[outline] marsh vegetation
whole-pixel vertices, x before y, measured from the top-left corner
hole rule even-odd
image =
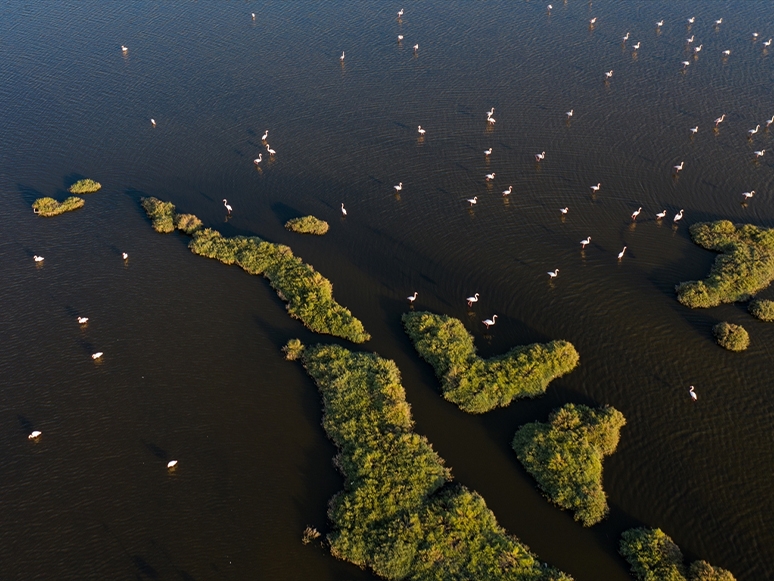
[[[749,335],[743,326],[725,322],[720,322],[712,328],[717,344],[728,350],[737,352],[746,350],[749,346]]]
[[[62,202],[59,202],[54,199],[49,197],[38,198],[32,205],[34,213],[46,217],[50,217],[78,209],[84,206],[85,202],[81,197],[71,196],[66,199]]]
[[[101,189],[101,184],[91,179],[81,179],[71,185],[68,191],[73,194],[84,194],[93,193]]]
[[[583,405],[567,404],[551,413],[548,423],[535,422],[524,425],[516,433],[512,445],[521,463],[536,480],[548,499],[563,508],[573,511],[575,520],[581,521],[584,526],[591,526],[604,518],[609,511],[602,485],[602,464],[604,457],[613,453],[618,445],[621,428],[626,422],[622,413],[610,406],[596,409]]]
[[[507,406],[514,399],[542,395],[551,381],[572,371],[578,365],[579,355],[571,343],[559,340],[516,347],[504,354],[485,360],[477,355],[472,335],[467,331],[461,321],[452,317],[425,312],[404,313],[402,320],[406,330],[420,356],[432,366],[441,382],[444,398],[470,413],[482,413],[498,407]]]
[[[322,235],[326,234],[329,228],[329,224],[325,221],[319,219],[311,215],[295,218],[290,220],[285,224],[285,228],[298,233],[318,235]]]
[[[752,301],[751,301],[748,308],[750,313],[755,317],[763,321],[771,322],[774,321],[774,300],[757,299]]]

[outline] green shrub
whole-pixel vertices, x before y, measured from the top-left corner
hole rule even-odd
[[[733,324],[726,322],[721,322],[714,326],[713,330],[717,343],[726,349],[732,351],[742,351],[747,349],[749,345],[749,336],[746,330],[740,325]]]
[[[73,184],[69,189],[69,192],[73,194],[84,194],[93,193],[101,189],[101,185],[100,183],[90,179],[82,179]]]
[[[372,354],[352,352],[336,345],[316,345],[303,350],[302,362],[320,390],[324,405],[323,428],[339,450],[335,461],[345,478],[344,489],[331,499],[328,512],[334,528],[327,538],[333,555],[364,568],[369,567],[379,576],[394,580],[437,581],[457,580],[570,581],[568,576],[539,562],[524,545],[501,529],[482,497],[460,485],[452,484],[450,472],[426,439],[413,431],[413,423],[396,364]]]
[[[538,396],[544,393],[550,381],[572,371],[578,364],[579,356],[573,345],[565,341],[552,341],[546,344],[534,344],[515,347],[505,354],[485,360],[477,355],[472,337],[457,318],[425,312],[404,313],[402,320],[406,330],[420,356],[432,365],[441,382],[444,397],[468,413],[482,413],[500,406],[507,406],[513,399]]]
[[[755,317],[761,320],[769,322],[774,321],[774,301],[761,299],[757,299],[750,302],[749,307],[749,312]]]
[[[296,338],[297,339],[290,339],[286,345],[282,349],[285,354],[285,358],[288,360],[296,360],[302,355],[304,347],[300,340]]]
[[[80,208],[86,203],[82,198],[71,196],[66,199],[61,203],[52,198],[48,197],[40,198],[35,201],[32,206],[34,212],[39,215],[47,217],[55,216],[60,214]]]
[[[336,302],[332,294],[332,283],[295,255],[289,247],[264,241],[257,237],[238,236],[231,238],[224,237],[216,230],[200,228],[201,221],[193,215],[177,215],[173,204],[153,198],[143,198],[141,202],[152,222],[155,231],[169,233],[177,227],[193,236],[188,248],[195,254],[216,259],[226,264],[236,264],[249,273],[266,277],[281,299],[287,302],[287,311],[291,316],[299,319],[312,331],[334,335],[358,343],[366,342],[370,337],[359,320],[352,315],[350,311]]]
[[[327,233],[329,227],[328,223],[313,216],[309,215],[309,216],[300,217],[289,220],[285,225],[286,229],[299,233],[319,235],[323,235]]]
[[[624,416],[617,410],[608,406],[598,409],[593,409],[583,405],[568,404],[551,413],[548,424],[537,422],[524,425],[517,431],[512,445],[520,461],[535,479],[548,498],[558,506],[575,512],[574,518],[588,527],[604,519],[608,512],[605,492],[602,487],[602,457],[612,454],[617,447],[621,427],[626,423]]]
[[[689,229],[695,243],[705,248],[722,253],[716,259],[708,277],[704,280],[684,282],[676,286],[679,302],[692,308],[704,308],[716,306],[722,303],[741,302],[749,300],[752,296],[769,285],[774,278],[774,229],[761,228],[751,225],[735,225],[728,221],[719,221],[708,223],[695,223]]]
[[[714,567],[704,561],[696,561],[692,563],[686,577],[686,569],[683,563],[683,556],[679,548],[668,535],[659,529],[637,528],[623,532],[620,544],[619,551],[628,562],[635,577],[638,581],[735,581],[734,576],[728,571],[721,568]]]

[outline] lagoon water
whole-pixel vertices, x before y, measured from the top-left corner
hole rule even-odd
[[[433,1],[398,4],[379,2],[150,2],[6,3],[0,7],[0,433],[0,579],[371,579],[369,574],[299,540],[307,524],[327,532],[326,502],[343,485],[323,430],[318,392],[298,364],[283,361],[279,348],[290,338],[327,342],[290,318],[265,280],[189,253],[185,236],[155,234],[137,201],[145,194],[171,201],[227,235],[248,234],[287,244],[334,283],[335,297],[361,319],[374,338],[362,347],[398,362],[419,433],[426,435],[462,483],[482,494],[502,525],[547,561],[583,581],[628,579],[626,563],[616,554],[620,532],[633,526],[661,527],[689,557],[730,569],[740,581],[774,580],[774,461],[772,454],[774,326],[753,319],[742,304],[692,311],[675,301],[674,284],[705,276],[715,256],[689,241],[690,223],[722,218],[774,227],[774,132],[745,133],[773,115],[774,52],[760,44],[774,34],[770,2],[556,1],[549,16],[545,1],[459,2]],[[430,367],[418,358],[399,324],[412,292],[419,292],[415,307],[461,317],[486,357],[520,344],[562,338],[577,346],[582,364],[540,398],[474,417],[444,401]],[[508,446],[519,425],[540,419],[565,401],[615,405],[628,419],[618,451],[605,462],[604,484],[612,510],[607,521],[586,530],[543,498]],[[33,215],[29,204],[42,195],[63,199],[67,185],[86,175],[104,184],[78,211],[47,220]],[[746,325],[752,346],[743,354],[726,352],[713,343],[711,326],[722,319]],[[288,218],[309,213],[331,222],[323,238],[299,236],[282,228]],[[690,35],[704,48],[696,60],[685,48]],[[270,161],[260,138],[266,128],[276,157]],[[469,311],[463,299],[476,291],[482,300]],[[497,313],[497,324],[486,333],[480,321]],[[670,218],[682,208],[686,218],[675,228]],[[34,428],[44,433],[36,444],[25,437]],[[497,123],[488,127],[485,112],[493,106]],[[670,169],[683,160],[686,167],[676,179]],[[174,474],[164,467],[169,458],[180,461]],[[251,160],[263,151],[264,161],[257,171]],[[699,401],[688,398],[688,385],[695,384]],[[711,120],[728,115],[716,134]],[[757,164],[752,151],[771,149]],[[741,192],[758,192],[744,207]],[[235,208],[227,221],[222,198]],[[628,216],[642,205],[636,225]],[[593,237],[584,254],[578,242]],[[561,269],[552,283],[545,272]]]

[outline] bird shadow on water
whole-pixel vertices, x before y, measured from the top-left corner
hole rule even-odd
[[[160,460],[165,462],[169,461],[169,456],[168,452],[159,447],[152,443],[144,440],[140,440],[144,447],[154,456]]]

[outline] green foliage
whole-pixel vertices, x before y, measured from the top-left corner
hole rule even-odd
[[[755,317],[763,321],[772,322],[774,321],[774,301],[761,299],[758,299],[751,301],[748,308],[750,313]]]
[[[638,581],[735,581],[734,576],[727,570],[712,566],[704,561],[696,561],[691,564],[687,575],[683,560],[683,556],[679,548],[668,535],[659,529],[637,528],[623,532],[619,552],[629,562],[633,574]]]
[[[352,352],[336,345],[316,345],[305,349],[301,360],[320,390],[324,405],[323,428],[339,449],[335,461],[345,478],[344,489],[331,499],[328,513],[335,529],[327,536],[333,555],[364,568],[368,567],[383,578],[423,581],[469,580],[569,581],[569,577],[540,563],[518,540],[506,534],[480,496],[462,486],[450,483],[450,472],[425,438],[415,433],[409,407],[396,365],[373,354]]]
[[[290,339],[287,343],[282,349],[285,354],[285,358],[288,360],[296,360],[302,355],[304,347],[300,340],[296,338],[297,339]]]
[[[71,196],[66,199],[61,203],[52,198],[48,197],[40,198],[35,201],[32,206],[34,213],[47,217],[55,216],[60,214],[80,208],[86,203],[82,198]]]
[[[101,189],[101,185],[100,183],[90,179],[82,179],[73,184],[69,189],[69,192],[73,194],[84,194],[93,193]]]
[[[535,479],[548,498],[560,507],[575,511],[574,518],[587,526],[595,524],[604,518],[608,512],[605,492],[602,487],[602,461],[604,456],[612,454],[617,447],[621,427],[626,423],[623,414],[611,406],[595,409],[582,405],[567,404],[550,415],[548,424],[537,422],[524,425],[517,431],[512,445],[520,461]]]
[[[231,238],[224,237],[216,230],[200,228],[201,221],[193,215],[177,215],[173,204],[153,198],[143,198],[141,202],[152,222],[154,229],[159,232],[172,232],[177,227],[193,236],[188,248],[196,254],[216,259],[226,264],[236,264],[251,274],[265,276],[282,300],[287,302],[287,310],[290,315],[301,320],[312,331],[338,336],[360,344],[370,339],[361,322],[347,309],[336,302],[332,294],[332,284],[312,267],[293,255],[289,247],[264,241],[257,237],[238,236]]]
[[[300,217],[289,220],[285,225],[286,229],[299,233],[319,235],[323,235],[327,233],[329,227],[328,223],[313,216],[309,214],[309,216]]]
[[[546,344],[534,344],[515,347],[505,354],[485,360],[477,355],[472,337],[457,318],[425,312],[404,313],[402,320],[406,330],[420,356],[432,365],[441,382],[444,397],[468,413],[482,413],[500,406],[507,406],[513,399],[538,396],[544,393],[550,381],[572,371],[578,364],[579,356],[573,345],[565,341],[552,341]]]
[[[726,322],[721,322],[713,327],[713,332],[718,344],[728,350],[737,352],[746,350],[749,345],[749,336],[746,330],[740,325],[733,324]]]
[[[758,292],[768,286],[774,278],[774,229],[761,228],[751,225],[735,225],[728,221],[718,221],[707,223],[695,223],[689,229],[694,242],[705,248],[722,253],[716,259],[708,277],[704,280],[684,282],[676,286],[679,302],[692,308],[704,308],[716,306],[722,303],[740,302],[747,301]]]

